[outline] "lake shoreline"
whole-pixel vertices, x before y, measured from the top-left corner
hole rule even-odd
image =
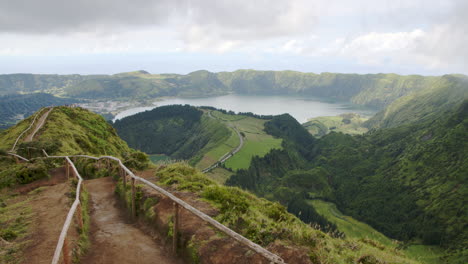
[[[365,117],[369,117],[375,114],[378,110],[349,103],[350,102],[339,102],[326,98],[291,96],[265,95],[249,95],[227,94],[227,95],[208,97],[184,97],[170,97],[160,98],[154,101],[147,100],[144,104],[138,103],[132,107],[127,107],[115,114],[112,120],[115,121],[128,116],[162,106],[177,104],[197,106],[209,106],[236,112],[250,112],[260,115],[276,115],[288,113],[301,123],[305,123],[311,118],[322,116],[335,116],[346,113],[355,113]]]

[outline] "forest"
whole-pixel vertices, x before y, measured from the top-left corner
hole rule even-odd
[[[194,163],[203,156],[205,149],[212,145],[225,140],[231,133],[226,127],[216,120],[205,117],[202,117],[203,112],[197,108],[187,105],[173,105],[160,107],[115,121],[114,125],[120,137],[126,141],[130,147],[135,148],[150,154],[164,154],[170,156],[174,159],[191,159]]]
[[[468,148],[468,101],[465,101],[454,110],[442,113],[440,118],[422,123],[405,125],[394,128],[376,130],[361,136],[353,136],[333,132],[319,139],[314,139],[292,118],[286,115],[275,117],[265,125],[267,132],[284,139],[283,144],[284,150],[271,151],[266,157],[253,159],[249,169],[238,171],[226,184],[243,187],[268,198],[278,200],[287,205],[298,205],[297,201],[289,198],[300,197],[302,206],[309,199],[321,199],[334,202],[341,211],[369,224],[389,237],[409,242],[421,241],[425,244],[438,245],[448,248],[455,254],[464,254],[467,238],[466,226],[467,220],[466,208],[468,193],[467,185],[468,163],[466,152]]]

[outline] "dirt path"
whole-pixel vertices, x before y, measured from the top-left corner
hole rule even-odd
[[[46,119],[47,118],[49,113],[51,112],[53,108],[51,108],[41,116],[37,122],[33,131],[25,137],[24,142],[31,142],[33,139],[35,135],[44,124]]]
[[[98,263],[102,264],[121,263],[134,263],[145,264],[143,263],[179,264],[184,263],[172,256],[170,250],[161,245],[159,245],[149,236],[135,226],[125,220],[125,217],[119,208],[117,202],[114,192],[114,183],[110,177],[103,178],[85,181],[85,187],[89,192],[91,200],[91,243],[92,245],[89,254],[82,259],[81,263]]]
[[[33,200],[29,203],[34,213],[34,217],[33,221],[34,225],[32,233],[31,242],[28,247],[24,252],[24,263],[50,263],[52,259],[60,233],[70,207],[69,198],[65,195],[69,190],[69,184],[65,182],[53,186],[47,187],[37,194],[33,194]]]

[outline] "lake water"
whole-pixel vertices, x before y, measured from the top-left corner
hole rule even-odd
[[[364,107],[343,103],[328,102],[315,98],[311,98],[284,96],[267,96],[239,95],[231,94],[222,96],[198,98],[171,98],[155,102],[153,107],[137,107],[128,109],[117,114],[114,121],[134,114],[152,109],[159,106],[178,104],[187,104],[195,106],[210,106],[222,109],[229,110],[236,112],[250,112],[261,115],[275,115],[288,113],[301,123],[306,122],[309,118],[321,116],[333,116],[349,112],[357,113],[363,116],[370,116],[374,114],[375,110],[363,108]]]

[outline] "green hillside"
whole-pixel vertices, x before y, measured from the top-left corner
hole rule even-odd
[[[182,163],[175,163],[156,171],[154,179],[158,184],[168,186],[175,190],[194,193],[204,201],[209,203],[217,209],[216,220],[264,247],[268,248],[277,245],[291,246],[293,254],[298,254],[297,259],[303,260],[296,263],[370,263],[420,263],[405,256],[403,252],[380,244],[372,240],[363,240],[351,238],[335,238],[332,234],[324,233],[306,224],[287,212],[285,207],[258,197],[250,193],[235,187],[229,187],[217,184],[195,169]],[[151,198],[142,197],[140,204],[152,203]],[[154,212],[150,211],[151,207],[146,206],[149,210],[142,213],[146,215],[154,216]],[[201,242],[192,240],[195,252]]]
[[[116,130],[131,144],[150,153],[161,153],[198,162],[205,155],[231,138],[234,133],[230,128],[234,127],[245,134],[246,146],[250,140],[252,145],[236,155],[249,158],[249,167],[238,167],[227,183],[242,187],[268,199],[284,204],[273,203],[237,188],[219,185],[186,164],[173,164],[159,169],[155,176],[160,183],[180,191],[194,192],[219,210],[217,220],[264,246],[280,243],[300,248],[313,263],[421,263],[406,257],[419,258],[421,249],[410,246],[409,250],[399,250],[413,244],[440,245],[446,250],[440,262],[453,263],[464,263],[466,259],[467,221],[464,206],[467,202],[466,176],[468,171],[466,154],[468,123],[468,100],[443,114],[443,118],[392,128],[375,130],[360,136],[351,136],[333,132],[316,139],[293,118],[286,114],[273,117],[257,117],[247,114],[235,115],[206,108],[199,109],[191,106],[166,106],[125,118],[115,123]],[[81,108],[55,107],[34,142],[20,144],[19,154],[26,155],[25,147],[45,148],[50,154],[71,154],[114,155],[135,163],[147,161],[146,156],[131,149],[102,117]],[[14,165],[11,159],[1,158],[0,189],[30,182],[47,176],[47,164],[41,163]],[[7,148],[21,131],[29,125],[30,118],[0,133],[1,148]],[[420,260],[428,263],[440,261],[426,258]],[[323,201],[334,202],[338,210]],[[319,224],[316,230],[306,223]],[[399,243],[393,242],[386,237],[403,241]],[[264,155],[250,155],[262,150]],[[345,224],[335,219],[346,219]],[[234,160],[236,165],[244,163]]]
[[[114,125],[121,137],[132,147],[150,154],[165,154],[174,159],[189,160],[189,163],[202,170],[216,163],[220,158],[236,149],[240,145],[239,131],[244,143],[240,151],[224,163],[225,168],[233,170],[249,167],[251,158],[255,156],[263,156],[274,148],[281,148],[281,139],[276,139],[264,132],[264,126],[265,120],[250,116],[230,114],[206,108],[197,108],[186,105],[173,105],[160,107],[116,121]]]
[[[67,87],[88,79],[96,78],[96,75],[67,75],[45,74],[0,74],[0,95],[4,95],[14,93],[46,92],[51,93],[58,93],[63,90],[64,87]]]
[[[146,99],[164,96],[210,96],[224,94],[226,93],[226,87],[217,79],[216,74],[205,71],[198,71],[185,75],[154,75],[138,72],[134,73],[111,75],[113,76],[102,76],[98,78],[92,78],[65,88],[64,91],[69,97],[93,99],[99,98],[114,99]]]
[[[336,100],[351,102],[356,104],[382,108],[396,99],[409,93],[409,92],[422,89],[439,77],[427,77],[415,75],[405,76],[393,74],[368,74],[364,75],[352,74],[324,73],[320,74],[296,72],[292,71],[269,71],[239,70],[234,72],[222,72],[218,74],[220,80],[224,82],[233,92],[243,94],[286,94],[305,95],[329,98]]]
[[[394,127],[399,125],[426,121],[435,119],[442,114],[460,103],[468,97],[468,77],[461,75],[445,75],[440,78],[424,89],[416,92],[411,93],[396,100],[383,110],[367,121],[364,125],[369,128]]]
[[[417,124],[382,130],[355,137],[338,133],[332,133],[317,140],[307,139],[304,133],[300,131],[292,118],[279,117],[266,124],[272,128],[268,132],[283,138],[284,151],[272,151],[263,158],[253,160],[249,169],[240,171],[229,179],[227,183],[249,189],[267,198],[277,200],[288,206],[300,200],[319,198],[335,202],[341,211],[372,226],[389,237],[405,241],[419,241],[428,245],[441,245],[448,249],[453,261],[458,257],[462,259],[465,253],[461,249],[466,248],[467,235],[466,228],[467,219],[463,209],[468,197],[467,180],[468,170],[467,145],[466,141],[468,128],[468,101],[454,110],[446,113],[442,118]]]
[[[79,107],[70,107],[63,106],[59,107],[54,107],[50,113],[44,125],[38,132],[33,142],[25,142],[18,144],[18,154],[27,156],[26,148],[30,147],[38,150],[31,150],[35,156],[43,156],[41,149],[45,149],[50,155],[61,155],[88,154],[96,156],[101,155],[112,155],[123,158],[135,157],[139,155],[136,151],[128,147],[127,143],[119,138],[114,128],[105,121],[103,117],[99,115]],[[10,149],[19,134],[27,128],[34,117],[32,116],[12,127],[0,133],[0,148],[6,149]]]
[[[262,157],[272,149],[281,149],[281,140],[268,135],[264,130],[264,124],[266,120],[257,118],[250,116],[230,114],[217,111],[211,111],[211,115],[224,123],[229,128],[234,128],[239,131],[243,139],[243,145],[239,152],[225,162],[224,166],[231,170],[235,170],[248,168],[251,160],[254,156],[258,156]],[[238,147],[239,143],[239,135],[233,130],[230,139],[233,141],[226,141],[224,145],[219,146],[206,155],[212,160],[216,160],[223,155]],[[203,167],[199,162],[200,168],[206,168],[207,166]]]
[[[364,75],[354,74],[324,73],[319,74],[288,71],[270,71],[239,70],[232,72],[213,73],[206,71],[196,71],[186,75],[172,74],[150,74],[144,71],[140,71],[110,75],[44,75],[20,74],[0,75],[0,94],[16,93],[45,92],[63,95],[75,98],[100,99],[149,99],[164,96],[212,96],[230,93],[247,94],[289,95],[312,96],[358,104],[382,109],[397,99],[413,92],[422,90],[432,85],[443,77],[438,77],[413,75],[405,76],[393,74],[368,74]]]
[[[128,117],[116,121],[114,125],[120,135],[130,146],[150,154],[165,154],[170,156],[175,159],[192,160],[191,164],[196,164],[203,156],[207,151],[220,144],[230,137],[231,131],[224,125],[221,122],[203,115],[202,111],[187,105],[184,106],[175,105],[160,107]]]
[[[321,137],[331,132],[340,132],[353,135],[362,134],[368,131],[367,127],[363,127],[364,123],[367,119],[362,117],[357,114],[349,113],[336,116],[328,116],[312,118],[302,125],[314,136],[317,137]]]
[[[349,216],[344,215],[337,209],[335,204],[317,199],[307,201],[312,204],[319,214],[327,218],[331,222],[337,225],[338,229],[342,231],[348,238],[358,239],[362,241],[376,241],[379,246],[384,247],[404,249],[403,252],[408,256],[424,263],[435,264],[440,263],[440,257],[443,256],[443,250],[437,246],[428,246],[413,244],[414,245],[408,244],[404,245],[394,240],[390,239],[367,224],[359,221]]]
[[[27,158],[44,156],[42,149],[46,150],[49,155],[63,155],[86,154],[94,156],[111,155],[121,158],[126,165],[133,168],[143,168],[147,165],[148,159],[145,154],[132,149],[118,136],[114,128],[104,120],[101,116],[81,108],[61,106],[53,108],[44,125],[38,132],[32,142],[24,142],[20,141],[15,151],[20,155]],[[31,123],[37,113],[23,120],[16,125],[0,133],[0,169],[0,189],[21,184],[25,184],[48,176],[48,170],[53,165],[42,160],[36,160],[31,163],[14,164],[14,160],[5,155],[5,151],[10,150],[16,139]],[[97,168],[91,165],[87,167],[88,162],[78,161],[77,165],[96,174]]]

